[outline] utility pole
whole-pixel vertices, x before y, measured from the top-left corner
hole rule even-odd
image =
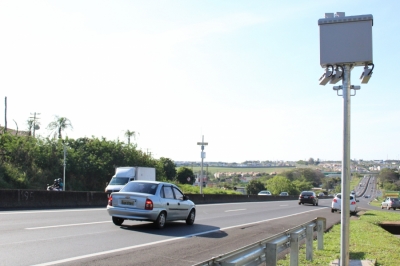
[[[33,115],[34,116],[29,118],[33,118],[33,137],[35,137],[35,130],[39,130],[40,129],[39,124],[41,123],[36,123],[36,120],[40,118],[36,116],[40,115],[40,113],[38,113],[34,112]],[[32,116],[32,113],[31,114]]]
[[[209,144],[206,142],[204,142],[204,134],[202,137],[202,142],[197,142],[197,145],[201,145],[201,165],[200,182],[200,194],[203,194],[202,190],[203,184],[203,160],[205,157],[204,146]]]
[[[7,130],[7,97],[5,97],[5,119],[4,134]]]
[[[63,141],[64,160],[63,167],[63,191],[65,191],[66,184],[65,183],[65,179],[66,163],[66,154],[67,152],[65,143]]]

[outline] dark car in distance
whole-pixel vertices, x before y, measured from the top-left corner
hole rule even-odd
[[[318,206],[318,198],[315,192],[311,191],[303,191],[300,193],[299,200],[299,205],[307,203],[308,204],[312,204],[314,206]]]

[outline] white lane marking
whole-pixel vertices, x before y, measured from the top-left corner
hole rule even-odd
[[[100,222],[94,222],[86,223],[70,224],[60,225],[48,226],[40,227],[24,228],[27,230],[45,229],[50,228],[67,227],[72,226],[89,225],[96,224],[105,223],[109,223],[112,221],[104,221]]]
[[[227,210],[224,212],[229,212],[242,211],[247,210],[245,209],[237,209],[235,210]]]
[[[101,208],[96,209],[82,209],[56,210],[46,210],[40,211],[36,210],[28,211],[18,211],[16,212],[14,211],[0,212],[0,215],[15,214],[28,214],[45,213],[49,213],[68,212],[78,212],[97,211],[104,211],[107,209],[105,208]]]
[[[288,206],[290,205],[279,205],[281,207]]]
[[[219,231],[222,231],[239,227],[257,224],[261,223],[275,220],[295,216],[301,214],[320,210],[321,208],[308,211],[290,215],[284,216],[277,218],[269,219],[256,222],[249,223],[238,225],[217,229],[212,230],[194,234],[163,240],[148,243],[139,245],[132,246],[101,252],[94,253],[75,257],[60,260],[49,262],[33,265],[34,266],[45,266],[74,261],[87,258],[104,255],[122,251],[134,249],[153,245],[163,243],[169,242],[181,239],[202,235]]]

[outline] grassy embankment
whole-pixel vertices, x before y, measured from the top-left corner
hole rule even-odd
[[[368,211],[364,213],[360,213],[359,219],[350,219],[350,226],[349,249],[349,256],[351,260],[376,260],[376,265],[394,266],[399,265],[400,255],[398,248],[400,245],[400,238],[386,231],[378,225],[385,222],[391,222],[400,224],[400,212]],[[299,265],[328,265],[333,261],[340,258],[341,225],[339,224],[332,227],[330,231],[324,234],[324,250],[317,250],[317,242],[314,240],[314,254],[312,262],[305,260],[305,248],[303,245],[299,254]],[[350,183],[350,189],[354,189],[363,178],[353,178]],[[278,262],[278,265],[286,266],[290,264],[289,254],[286,259]],[[371,202],[371,205],[380,206],[381,199],[380,200]]]
[[[203,171],[207,171],[213,176],[215,173],[220,172],[254,172],[267,173],[269,174],[273,172],[277,172],[278,173],[289,170],[294,169],[294,167],[286,167],[272,168],[268,167],[262,168],[247,168],[240,167],[236,168],[220,167],[209,167],[203,166]],[[191,168],[194,173],[198,173],[201,171],[201,167],[195,166],[197,167],[188,167],[190,170]]]
[[[376,265],[395,266],[399,265],[400,257],[399,246],[400,248],[400,238],[388,232],[378,225],[385,222],[391,222],[400,223],[400,212],[368,211],[360,215],[359,219],[350,219],[349,254],[350,260],[376,260]],[[339,224],[332,227],[330,231],[324,234],[324,250],[317,250],[317,241],[314,241],[313,245],[314,251],[312,262],[306,260],[305,249],[304,245],[300,250],[299,255],[299,265],[328,265],[333,261],[340,258],[341,225]],[[278,265],[286,266],[290,264],[289,254],[286,259],[278,261]]]

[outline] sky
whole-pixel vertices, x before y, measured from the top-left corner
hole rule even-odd
[[[0,7],[0,125],[5,125],[5,98],[7,97],[7,127],[27,130],[27,121],[36,112],[41,124],[36,134],[46,138],[52,134],[46,127],[56,116],[65,117],[71,121],[73,129],[68,129],[63,133],[70,138],[94,137],[128,142],[124,134],[127,130],[136,132],[136,146],[156,158],[164,157],[177,161],[201,161],[201,147],[196,143],[206,141],[204,162],[241,162],[249,160],[271,161],[284,160],[292,161],[313,159],[328,160],[343,160],[343,97],[338,96],[330,84],[321,87],[318,81],[324,71],[320,64],[319,29],[318,22],[326,13],[345,12],[346,16],[373,14],[373,75],[368,84],[361,84],[359,77],[364,68],[356,66],[351,73],[351,85],[361,85],[361,89],[351,99],[351,127],[350,158],[368,160],[400,159],[400,110],[399,106],[400,92],[397,83],[396,65],[400,62],[399,44],[400,38],[399,1],[358,0],[348,1],[293,0],[267,1],[205,0],[143,1],[112,0],[80,1],[1,0]]]

